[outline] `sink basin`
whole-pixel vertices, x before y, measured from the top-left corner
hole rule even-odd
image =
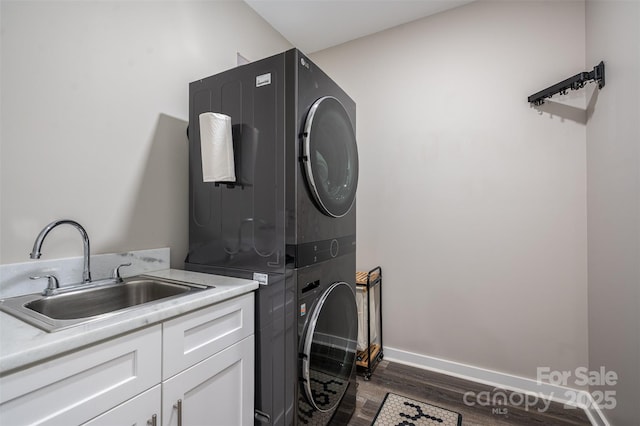
[[[114,284],[108,286],[43,298],[27,303],[25,307],[53,319],[59,319],[63,320],[85,318],[116,311],[130,307],[173,296],[190,291],[190,287],[148,279],[141,279],[127,282],[123,284]]]
[[[201,291],[210,287],[144,276],[139,276],[125,279],[123,283],[113,283],[51,296],[44,296],[37,294],[16,297],[0,301],[0,310],[10,314],[24,321],[50,332],[83,324],[117,314],[129,311],[141,305],[147,305],[160,302],[196,291]]]

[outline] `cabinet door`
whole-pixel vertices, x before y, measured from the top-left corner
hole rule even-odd
[[[112,426],[116,425],[139,426],[160,426],[161,392],[161,384],[158,385],[103,414],[84,424],[83,426]]]
[[[2,377],[0,397],[0,425],[27,425],[36,424],[69,426],[83,423],[160,383],[161,371],[161,326],[157,325],[47,361],[30,368]]]
[[[167,426],[178,426],[178,416],[182,416],[182,425],[191,426],[199,425],[218,426],[241,425],[250,426],[254,424],[254,336],[252,335],[223,350],[177,375],[163,383],[163,406],[162,425]]]

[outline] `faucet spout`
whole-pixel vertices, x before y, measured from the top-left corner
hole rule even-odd
[[[39,259],[41,256],[41,248],[44,241],[49,232],[54,228],[60,225],[67,224],[76,228],[81,234],[83,241],[84,260],[83,275],[83,282],[87,283],[91,282],[90,263],[90,247],[89,238],[87,232],[79,223],[72,220],[65,219],[54,221],[45,226],[38,235],[34,243],[32,251],[30,254],[30,259]]]

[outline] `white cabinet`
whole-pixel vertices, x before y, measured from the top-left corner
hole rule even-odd
[[[249,426],[254,424],[254,344],[253,337],[248,337],[243,340],[176,375],[163,383],[163,426],[192,425]],[[181,415],[182,423],[178,420]]]
[[[178,416],[182,416],[182,425],[189,426],[214,425],[227,426],[254,425],[254,304],[253,293],[215,305],[215,309],[200,310],[163,323],[163,391],[162,426],[178,426]]]
[[[68,426],[81,424],[159,383],[161,376],[161,325],[156,325],[37,365],[0,378],[0,424],[13,426],[39,424]]]
[[[157,425],[178,425],[178,415],[182,414],[182,426],[216,425],[253,425],[254,363],[254,315],[253,292],[176,318],[36,365],[0,378],[0,424],[13,426],[26,425],[81,425],[96,426],[131,425],[150,426],[155,421]],[[177,400],[181,400],[181,411],[177,407]]]

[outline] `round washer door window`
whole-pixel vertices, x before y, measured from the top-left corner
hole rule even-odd
[[[357,335],[357,327],[358,323],[356,301],[352,290],[346,282],[339,282],[333,284],[322,294],[309,318],[309,322],[304,337],[302,374],[303,374],[305,392],[310,405],[322,412],[330,411],[336,407],[347,389],[356,357]]]
[[[351,208],[355,200],[358,178],[358,157],[355,133],[350,119],[344,107],[336,98],[328,96],[319,99],[312,105],[306,118],[303,136],[303,160],[306,175],[312,195],[323,213],[333,217],[341,217],[347,214]]]

